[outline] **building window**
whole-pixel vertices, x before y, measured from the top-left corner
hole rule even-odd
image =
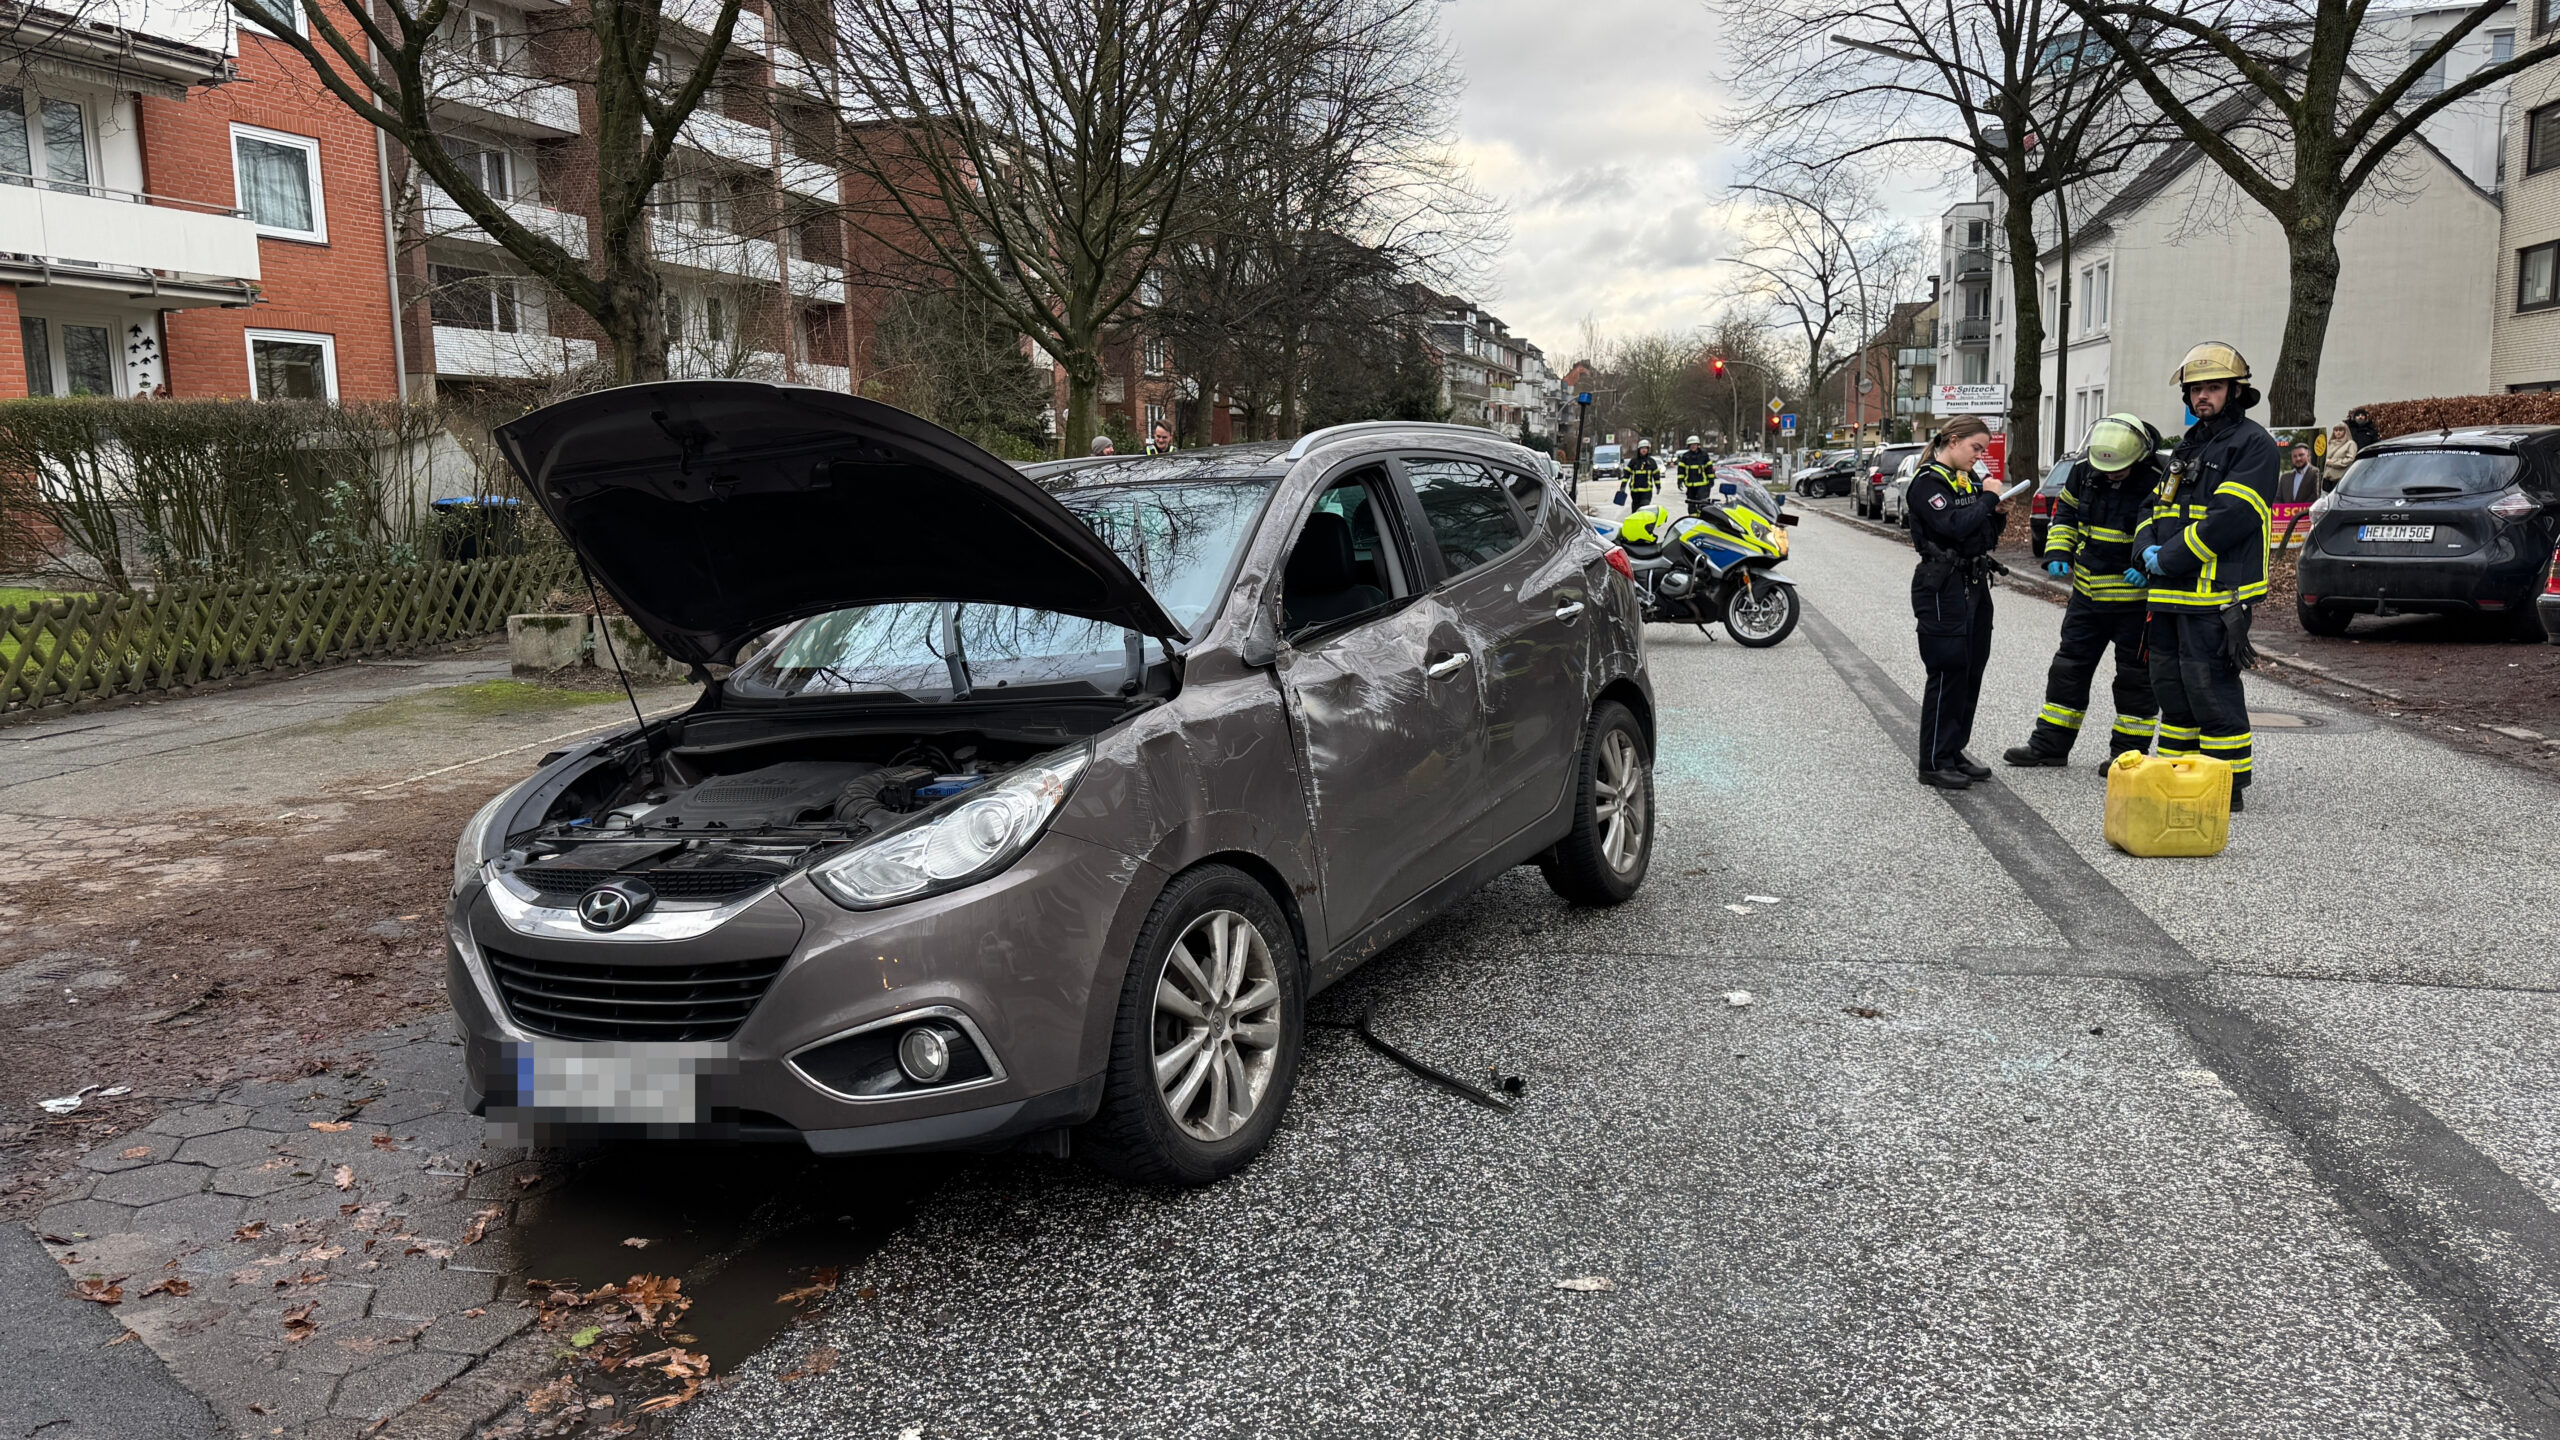
[[[2537,37],[2547,33],[2554,27],[2555,19],[2560,17],[2560,0],[2534,0],[2532,30]]]
[[[235,124],[231,127],[235,159],[235,189],[238,207],[254,222],[261,235],[323,243],[327,240],[325,210],[322,202],[319,147],[317,140]]]
[[[335,400],[337,394],[333,336],[281,331],[250,330],[246,333],[254,398],[262,400],[291,399]]]
[[[106,325],[77,323],[23,315],[19,322],[29,395],[37,397],[82,396],[117,396],[117,357],[112,330]]]
[[[2560,103],[2536,109],[2528,113],[2526,125],[2526,174],[2537,174],[2560,164]]]
[[[2511,29],[2490,32],[2490,64],[2501,64],[2511,60],[2514,54],[2515,34]]]
[[[514,278],[463,267],[439,264],[430,266],[431,293],[430,306],[435,325],[515,334],[520,328]]]
[[[2104,329],[2109,319],[2111,263],[2101,263],[2082,271],[2084,332]]]
[[[85,111],[78,101],[51,96],[40,96],[17,86],[0,86],[0,183],[24,185],[41,178],[50,189],[80,191],[89,188],[92,176]]]
[[[490,148],[469,139],[443,137],[441,143],[447,154],[472,182],[493,200],[506,201],[515,198],[514,167],[511,156],[504,150]]]
[[[1165,342],[1159,338],[1149,337],[1142,342],[1142,362],[1144,373],[1148,375],[1161,375],[1167,372],[1167,350]]]
[[[2410,99],[2426,99],[2441,92],[2445,82],[2445,57],[2438,57],[2434,63],[2421,71],[2407,93]],[[2408,62],[2414,65],[2436,44],[2435,37],[2420,37],[2408,41]]]
[[[306,33],[305,22],[296,0],[247,0],[249,7],[276,22],[277,28],[299,34]]]
[[[2560,290],[2555,290],[2555,270],[2560,268],[2560,241],[2554,241],[2518,251],[2518,280],[2516,308],[2520,312],[2548,308],[2560,302]]]

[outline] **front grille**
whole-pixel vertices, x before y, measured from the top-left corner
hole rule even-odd
[[[753,1010],[786,961],[778,958],[693,965],[649,965],[539,959],[483,950],[510,1013],[522,1028],[562,1039],[586,1041],[716,1041],[728,1039]]]
[[[567,867],[533,867],[516,870],[514,875],[548,899],[572,899],[611,879],[626,879],[644,882],[663,899],[683,901],[720,901],[744,894],[778,879],[778,873],[748,870],[668,869],[636,871],[612,871]]]

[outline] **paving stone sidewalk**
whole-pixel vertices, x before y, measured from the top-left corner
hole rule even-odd
[[[350,1046],[359,1058],[312,1078],[244,1082],[180,1107],[82,1158],[87,1175],[32,1226],[75,1286],[92,1279],[121,1288],[113,1314],[164,1360],[177,1379],[210,1403],[227,1430],[245,1437],[458,1437],[501,1410],[550,1357],[512,1263],[510,1235],[520,1210],[556,1182],[526,1150],[487,1144],[482,1122],[461,1107],[458,1047],[446,1018],[401,1027]]]

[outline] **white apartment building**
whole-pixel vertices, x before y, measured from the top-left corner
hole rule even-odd
[[[2531,70],[2516,79],[2503,148],[2510,164],[2504,194],[2504,232],[2499,248],[2492,299],[2494,313],[2491,376],[2493,389],[2512,391],[2560,391],[2560,62]],[[2537,0],[2531,45],[2560,44],[2560,4]]]

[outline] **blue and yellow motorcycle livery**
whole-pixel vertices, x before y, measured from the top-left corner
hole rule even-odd
[[[1699,515],[1677,517],[1659,504],[1636,510],[1614,525],[1595,521],[1595,528],[1626,549],[1647,622],[1708,624],[1720,621],[1735,641],[1750,648],[1778,645],[1793,631],[1801,614],[1793,582],[1773,572],[1790,551],[1787,531],[1800,517],[1738,500],[1712,505]]]

